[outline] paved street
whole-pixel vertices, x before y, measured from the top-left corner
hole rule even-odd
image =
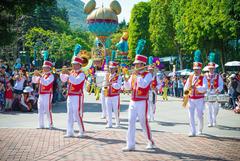
[[[66,106],[65,102],[55,104],[53,112],[54,130],[42,129],[37,129],[37,113],[20,113],[12,112],[0,114],[0,160],[135,160],[226,160],[240,160],[239,152],[240,146],[240,117],[231,111],[220,109],[218,117],[218,126],[213,128],[207,128],[207,115],[205,110],[204,127],[203,136],[192,138],[188,138],[188,110],[181,107],[181,100],[176,98],[172,98],[167,102],[160,101],[162,97],[158,96],[158,100],[155,121],[150,123],[157,149],[151,151],[145,150],[146,142],[140,128],[139,122],[137,125],[137,144],[135,152],[122,152],[121,149],[125,146],[125,142],[127,125],[127,112],[129,100],[127,95],[121,96],[121,128],[117,129],[114,128],[110,129],[105,129],[105,120],[100,118],[100,106],[99,101],[96,101],[94,96],[85,94],[85,107],[84,119],[85,127],[87,132],[85,138],[64,138],[66,126]]]

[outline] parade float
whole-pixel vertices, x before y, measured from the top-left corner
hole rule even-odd
[[[117,30],[118,26],[118,19],[117,14],[118,16],[121,12],[121,7],[118,1],[114,0],[111,1],[109,7],[104,7],[103,4],[100,8],[96,8],[96,1],[94,0],[90,0],[85,4],[84,8],[84,12],[88,15],[87,18],[87,23],[89,31],[95,35],[96,37],[91,53],[91,57],[89,60],[88,64],[85,69],[89,70],[88,71],[87,79],[87,83],[86,87],[88,92],[91,93],[94,91],[97,96],[97,100],[99,95],[99,94],[106,71],[108,67],[108,64],[110,60],[114,60],[116,56],[116,52],[115,51],[111,51],[111,43],[110,36]],[[104,72],[104,68],[106,69]]]

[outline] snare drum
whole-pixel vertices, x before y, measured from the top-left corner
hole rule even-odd
[[[217,95],[208,95],[205,97],[205,101],[208,102],[217,102]]]
[[[217,101],[220,103],[225,103],[229,102],[229,95],[227,94],[220,94],[219,96],[218,94]]]

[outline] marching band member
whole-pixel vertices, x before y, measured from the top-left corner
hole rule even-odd
[[[83,106],[84,95],[83,90],[85,79],[85,75],[82,70],[81,72],[81,68],[83,61],[83,59],[79,57],[75,56],[74,55],[72,62],[73,67],[73,71],[70,72],[66,70],[63,70],[61,76],[60,74],[60,79],[64,82],[68,82],[68,88],[67,107],[67,132],[65,136],[66,137],[72,137],[74,134],[74,128],[73,130],[74,121],[77,121],[79,128],[79,132],[78,137],[83,137],[84,131],[84,127],[82,118]]]
[[[213,95],[220,94],[223,89],[223,80],[220,74],[214,73],[215,67],[216,69],[216,65],[214,62],[215,57],[215,53],[210,53],[209,56],[210,61],[208,64],[209,73],[205,75],[207,76],[206,77],[208,82],[208,90],[207,95]],[[208,117],[209,115],[208,120],[209,122],[208,127],[216,126],[216,119],[219,109],[219,105],[217,101],[215,102],[206,102],[206,106],[208,107],[209,112]]]
[[[101,102],[102,114],[101,118],[103,119],[106,118],[107,112],[106,107],[106,103],[104,93],[104,87],[102,87],[101,92]],[[104,72],[107,72],[108,70],[108,68],[106,64],[104,67]]]
[[[110,128],[112,127],[112,111],[114,111],[116,123],[115,127],[119,127],[120,125],[119,115],[120,111],[120,91],[122,84],[122,77],[118,74],[117,73],[118,68],[116,67],[118,66],[117,62],[111,61],[109,63],[109,67],[110,73],[107,73],[104,79],[105,87],[104,91],[106,108],[107,114],[107,127]]]
[[[48,61],[44,61],[42,69],[43,69],[43,74],[41,74],[37,71],[34,71],[34,75],[31,82],[39,84],[39,89],[38,108],[39,127],[40,128],[44,128],[44,113],[48,114],[47,115],[49,127],[49,129],[51,129],[53,128],[52,111],[52,103],[53,85],[54,77],[51,73],[50,71],[52,66],[52,62]]]
[[[149,97],[149,117],[150,121],[154,121],[154,116],[156,109],[157,95],[157,91],[159,91],[160,87],[161,86],[160,81],[158,77],[154,71],[154,65],[153,67],[152,65],[148,67],[148,71],[152,74],[152,81],[150,86]]]
[[[136,127],[135,127],[137,117],[138,117],[144,133],[147,139],[148,143],[146,149],[150,149],[154,148],[154,143],[152,139],[151,132],[148,122],[147,116],[148,110],[148,97],[150,86],[150,84],[152,80],[152,75],[148,72],[143,70],[143,66],[145,65],[147,61],[147,57],[142,55],[136,55],[134,63],[135,64],[136,72],[131,75],[129,79],[125,78],[124,85],[125,89],[131,89],[132,91],[131,100],[129,106],[129,114],[128,118],[129,122],[127,136],[127,146],[121,150],[126,151],[130,151],[135,150],[135,137]]]
[[[204,94],[206,93],[207,89],[207,78],[202,75],[201,74],[202,63],[200,61],[200,54],[201,54],[200,50],[196,50],[194,54],[194,61],[193,66],[194,74],[190,75],[184,87],[185,94],[187,90],[189,94],[188,104],[189,106],[190,132],[189,137],[191,137],[196,136],[195,119],[195,111],[197,112],[198,122],[198,133],[196,134],[200,135],[202,134],[203,126],[203,121],[204,101]]]

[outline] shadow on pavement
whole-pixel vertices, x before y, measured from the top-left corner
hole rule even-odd
[[[122,144],[127,142],[124,140],[112,139],[104,138],[100,138],[88,136],[88,140],[89,139],[101,142],[107,144]]]
[[[155,150],[145,150],[147,151],[139,150],[132,151],[135,152],[147,153],[154,154],[160,154],[172,156],[178,158],[176,159],[189,160],[213,160],[224,161],[226,160],[222,158],[218,158],[209,156],[198,155],[185,153],[176,152],[172,152],[164,150],[157,148],[153,149]]]
[[[161,121],[157,121],[155,122],[159,125],[166,126],[170,126],[183,125],[189,125],[189,123],[185,123],[175,122],[169,122]]]
[[[84,103],[84,112],[101,112],[101,104],[99,103]],[[66,102],[64,103],[59,103],[55,105],[54,105],[53,109],[53,113],[66,113],[67,111]],[[123,112],[127,110],[128,109],[128,105],[121,105],[120,108],[120,112]]]
[[[203,133],[205,134],[200,137],[202,137],[213,140],[222,141],[233,141],[240,142],[240,138],[235,138],[225,137],[221,137],[208,134]]]
[[[240,131],[240,127],[232,127],[221,125],[217,125],[217,128],[223,130],[227,130],[236,131]]]

